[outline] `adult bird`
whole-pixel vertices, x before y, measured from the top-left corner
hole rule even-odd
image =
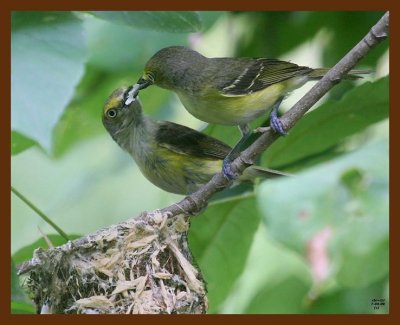
[[[194,192],[207,182],[217,173],[221,171],[223,160],[231,151],[231,147],[220,141],[195,130],[178,124],[166,121],[156,121],[143,114],[142,107],[138,97],[126,105],[128,94],[132,87],[121,87],[114,91],[105,103],[102,116],[103,125],[119,146],[131,155],[145,177],[156,186],[166,191],[179,194],[188,194]],[[248,166],[238,180],[242,181],[252,181],[258,177],[269,177],[288,175],[284,173],[257,166]]]
[[[251,133],[249,123],[259,116],[269,114],[271,128],[282,135],[286,134],[284,127],[278,117],[278,109],[284,97],[310,80],[320,79],[330,69],[320,68],[315,69],[280,60],[263,58],[208,58],[193,50],[182,46],[171,46],[160,50],[149,59],[144,68],[144,73],[133,87],[128,97],[127,103],[133,100],[139,91],[153,84],[172,91],[176,93],[184,106],[192,115],[201,120],[209,123],[227,125],[238,125],[242,135],[241,139],[224,161],[224,173],[229,178],[233,177],[230,167],[230,163],[236,150],[240,147]],[[368,71],[352,70],[347,74],[346,78],[351,79],[358,78],[360,74],[368,73]]]

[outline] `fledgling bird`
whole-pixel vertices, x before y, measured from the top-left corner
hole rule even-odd
[[[221,171],[223,160],[231,150],[229,146],[219,140],[187,127],[167,121],[156,121],[143,114],[141,105],[138,97],[127,105],[126,102],[128,94],[132,87],[121,87],[114,91],[105,103],[102,116],[103,125],[119,146],[131,155],[146,178],[156,186],[166,191],[179,194],[190,194],[206,183],[217,173]],[[288,175],[284,173],[257,166],[249,166],[240,177],[238,181],[251,181],[258,177],[270,177]]]
[[[229,166],[232,155],[245,141],[251,132],[249,122],[262,115],[270,114],[270,125],[274,130],[282,135],[286,134],[285,130],[277,115],[278,108],[284,97],[294,90],[304,85],[307,81],[321,79],[329,69],[321,68],[315,69],[280,60],[263,58],[208,58],[193,50],[182,46],[171,46],[160,50],[149,59],[145,66],[143,75],[134,86],[127,99],[128,105],[140,90],[153,84],[175,92],[184,106],[192,115],[201,120],[210,123],[226,125],[237,125],[241,131],[242,138],[224,162],[224,170],[231,179]],[[369,71],[353,70],[347,74],[346,79],[352,79],[359,78],[359,74],[369,73]]]

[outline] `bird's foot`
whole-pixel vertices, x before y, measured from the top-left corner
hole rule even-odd
[[[266,132],[271,130],[271,129],[282,136],[288,135],[284,128],[282,122],[278,119],[280,118],[272,119],[271,117],[270,127],[259,127],[254,129],[253,132],[254,133],[259,133],[261,134],[266,133]]]
[[[270,127],[277,133],[282,136],[286,136],[287,134],[287,133],[284,128],[283,124],[279,118],[274,114],[271,114],[270,119]]]
[[[283,97],[282,95],[274,104],[270,114],[270,127],[278,134],[282,136],[288,135],[284,128],[283,124],[279,118],[278,117],[278,110],[281,103],[283,99]]]
[[[261,134],[265,133],[271,129],[270,127],[257,127],[259,128],[255,128],[253,131],[253,133],[261,133]]]
[[[226,157],[223,162],[223,166],[222,171],[224,177],[230,181],[236,178],[238,175],[237,173],[233,172],[231,165],[231,159],[230,159],[227,157]]]

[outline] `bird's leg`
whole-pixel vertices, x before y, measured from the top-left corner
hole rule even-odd
[[[272,108],[270,115],[270,126],[275,132],[283,136],[287,135],[287,133],[284,128],[282,123],[278,117],[278,110],[281,103],[284,97],[282,96],[275,102]],[[269,127],[260,127],[256,129],[255,128],[254,132],[263,133],[270,129],[269,128]]]
[[[273,106],[272,110],[270,114],[270,125],[273,130],[277,133],[284,136],[285,135],[288,133],[285,131],[282,123],[278,117],[278,110],[281,103],[283,99],[283,96],[277,100]]]
[[[230,180],[234,179],[237,175],[233,172],[231,167],[231,163],[235,157],[235,156],[240,150],[243,145],[252,133],[249,125],[247,124],[243,124],[245,125],[239,125],[239,128],[241,132],[242,136],[238,143],[235,145],[225,158],[223,162],[223,166],[222,171],[224,176],[229,180]]]

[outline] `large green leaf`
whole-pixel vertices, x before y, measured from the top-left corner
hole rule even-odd
[[[263,165],[278,169],[294,162],[324,151],[339,143],[348,136],[361,131],[370,125],[388,117],[389,111],[389,88],[388,77],[386,77],[374,82],[368,82],[361,85],[348,92],[340,101],[331,102],[327,102],[305,116],[290,130],[288,135],[277,140],[264,154],[262,160]]]
[[[189,236],[189,242],[191,249],[207,283],[209,303],[209,313],[215,313],[228,294],[234,282],[242,271],[256,230],[259,223],[260,218],[256,208],[255,198],[243,196],[234,199],[224,200],[210,204],[203,214],[193,219]]]
[[[173,45],[187,45],[188,35],[184,33],[171,33],[167,34],[158,32],[154,30],[142,30],[100,19],[88,15],[84,21],[84,27],[88,37],[89,56],[88,63],[106,72],[119,74],[123,72],[131,75],[131,83],[135,83],[143,73],[144,66],[148,59],[161,48]]]
[[[344,55],[361,40],[378,21],[384,15],[385,11],[327,11],[323,12],[314,12],[313,15],[314,25],[323,23],[329,32],[333,34],[324,51],[324,63],[328,66],[332,66]],[[388,42],[384,42],[375,48],[360,62],[360,66],[367,66],[373,64],[375,64],[378,59],[388,48]],[[348,32],[351,28],[351,33]]]
[[[24,151],[25,150],[33,146],[35,143],[33,140],[24,136],[18,132],[12,130],[11,135],[11,154],[14,155]]]
[[[281,11],[277,12],[267,11],[259,11],[255,12],[244,12],[236,14],[244,17],[247,28],[243,31],[243,41],[239,43],[238,56],[244,56],[278,58],[283,55],[308,41],[312,40],[319,32],[324,31],[325,39],[327,39],[326,45],[322,48],[325,60],[324,64],[328,67],[333,65],[367,34],[371,27],[380,19],[384,12],[374,11]],[[369,65],[374,64],[381,54],[382,55],[387,48],[387,44],[382,44],[375,49],[365,58],[361,62],[362,65]],[[309,66],[316,67],[311,61]]]
[[[300,255],[281,245],[269,236],[265,225],[261,222],[255,235],[243,273],[235,284],[230,294],[219,311],[223,313],[232,313],[236,314],[249,313],[283,313],[283,314],[303,312],[303,302],[307,295],[312,283],[310,273],[306,264],[302,259]]]
[[[83,75],[86,55],[86,43],[81,20],[75,17],[71,12],[47,12],[19,11],[13,13],[12,20],[11,64],[12,74],[11,81],[12,99],[11,128],[36,141],[48,151],[52,149],[52,132],[64,109],[73,96],[75,86]]]
[[[321,296],[310,305],[306,312],[316,314],[358,314],[386,313],[388,312],[389,302],[388,298],[384,295],[384,284],[387,283],[385,278],[384,281],[380,280],[368,286],[360,288],[342,288],[328,293]],[[385,299],[385,304],[377,307],[372,305],[373,299]]]
[[[280,282],[273,283],[268,286],[262,287],[253,298],[245,311],[246,314],[258,314],[262,313],[285,314],[299,313],[302,311],[303,301],[309,289],[309,283],[306,283],[300,278],[295,275],[289,275]]]
[[[36,312],[36,311],[33,305],[29,303],[17,301],[11,301],[11,313],[14,314],[35,314]]]
[[[166,32],[195,32],[200,30],[202,26],[199,14],[193,11],[90,11],[90,13],[99,18],[115,23],[137,28],[148,29]]]
[[[331,273],[340,285],[351,287],[363,287],[387,275],[388,268],[388,142],[377,142],[319,166],[293,178],[284,178],[262,183],[257,196],[259,205],[265,221],[272,236],[292,249],[306,255],[311,240],[323,230],[329,230],[331,237],[329,241],[329,257],[331,265]]]

